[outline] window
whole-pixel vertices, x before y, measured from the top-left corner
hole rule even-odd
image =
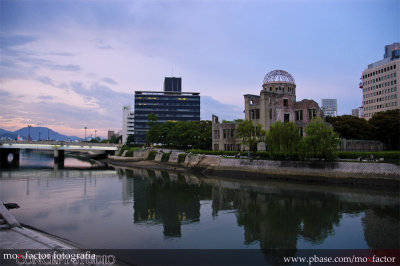
[[[214,139],[219,139],[220,137],[219,130],[214,130]]]
[[[272,119],[272,109],[269,109],[269,118]]]
[[[214,144],[214,150],[219,150],[219,144]]]
[[[283,99],[283,104],[284,106],[288,106],[288,99]]]
[[[289,122],[289,114],[284,114],[284,120],[285,124],[287,122]]]
[[[308,115],[310,120],[314,117],[316,116],[316,110],[314,109],[308,109]]]
[[[298,130],[299,128],[299,133],[300,137],[303,137],[303,127],[299,127]]]
[[[259,109],[255,109],[255,115],[256,119],[259,119],[260,117],[260,110]]]
[[[300,121],[303,120],[303,110],[297,110],[296,113],[296,120]]]

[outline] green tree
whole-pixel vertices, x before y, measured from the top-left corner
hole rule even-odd
[[[129,134],[127,137],[126,144],[127,145],[129,146],[134,143],[134,135],[133,134]]]
[[[339,134],[341,138],[350,139],[354,139],[367,140],[373,138],[372,131],[373,133],[372,126],[364,119],[349,115],[342,115],[344,116],[330,117],[331,116],[326,117],[326,122],[332,124],[333,130]]]
[[[118,137],[114,135],[110,137],[109,143],[111,143],[118,144],[120,140],[121,141],[122,140],[122,136],[118,136]]]
[[[339,138],[338,134],[334,132],[332,128],[330,127],[319,118],[318,117],[312,119],[310,123],[306,126],[305,131],[306,135],[299,144],[299,149],[300,157],[324,158],[327,160],[334,160],[337,156],[337,147],[339,143]]]
[[[389,110],[384,112],[379,112],[374,115],[369,121],[369,122],[373,128],[373,136],[375,140],[382,141],[385,145],[387,149],[398,150],[400,149],[399,140],[400,142],[400,109],[393,110]]]
[[[149,129],[146,135],[146,144],[158,143],[160,138],[160,127],[158,122],[158,118],[152,111],[147,117],[148,121],[147,124],[149,127]]]
[[[243,144],[248,146],[251,151],[256,151],[257,149],[257,144],[261,142],[265,141],[266,132],[259,123],[255,127],[253,124],[250,120],[245,120],[245,121],[238,123],[236,131],[237,136],[242,138],[242,142]]]
[[[292,122],[283,123],[280,121],[272,124],[267,134],[267,149],[273,156],[277,152],[282,152],[289,155],[291,158],[296,151],[299,142],[301,138],[299,134],[299,130],[297,126]]]

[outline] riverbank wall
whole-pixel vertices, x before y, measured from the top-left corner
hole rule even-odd
[[[190,171],[200,172],[206,175],[228,175],[231,177],[243,179],[255,178],[260,179],[280,179],[311,182],[315,181],[320,182],[368,185],[380,187],[388,187],[394,189],[400,189],[400,166],[392,164],[379,162],[348,162],[336,161],[332,162],[322,161],[289,161],[267,160],[254,160],[246,158],[229,158],[213,155],[187,154],[184,162],[178,164],[178,155],[183,152],[171,152],[168,162],[161,162],[162,152],[158,152],[154,159],[148,164],[157,163],[158,168],[175,166],[186,169]],[[134,161],[147,161],[148,151],[135,151],[130,159],[120,158],[117,156],[110,156],[109,159],[121,162],[130,160],[133,163],[129,166],[134,166]]]

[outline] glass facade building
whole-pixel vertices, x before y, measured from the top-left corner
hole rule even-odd
[[[159,91],[135,91],[134,106],[134,117],[135,143],[145,143],[146,139],[146,135],[149,128],[147,124],[148,120],[148,114],[153,113],[157,116],[159,124],[169,121],[200,121],[200,93],[196,92]]]

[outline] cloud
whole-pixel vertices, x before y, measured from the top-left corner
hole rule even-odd
[[[110,78],[106,77],[101,80],[109,84],[113,85],[117,85],[117,82]]]
[[[222,121],[222,119],[231,120],[241,118],[241,119],[245,118],[243,113],[244,107],[239,106],[235,105],[225,104],[209,96],[201,96],[201,119],[204,120],[211,120],[211,118],[213,114],[219,116]]]
[[[50,100],[55,99],[53,97],[49,96],[38,96],[38,99],[45,100]]]

